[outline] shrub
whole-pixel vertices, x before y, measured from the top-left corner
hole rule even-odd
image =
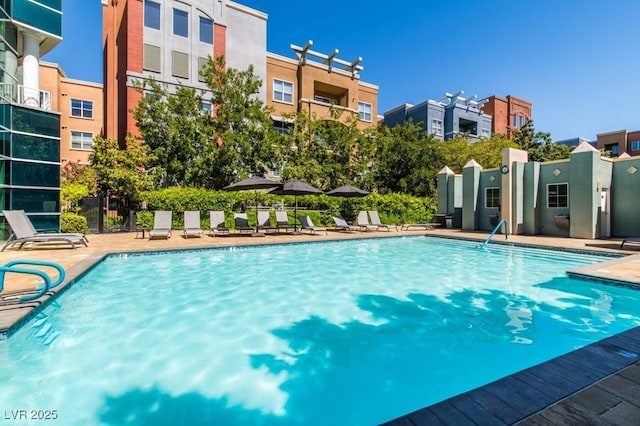
[[[86,217],[73,213],[62,213],[60,222],[61,228],[61,232],[66,233],[77,233],[88,234],[88,223]]]

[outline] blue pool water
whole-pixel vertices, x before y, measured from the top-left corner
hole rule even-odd
[[[96,266],[60,298],[4,342],[0,342],[0,408],[7,410],[55,410],[59,425],[125,424],[148,425],[313,425],[372,425],[400,416],[640,324],[640,294],[629,289],[566,278],[565,270],[606,259],[595,256],[493,245],[480,250],[476,243],[424,237],[397,238],[234,248],[142,255],[112,256]]]

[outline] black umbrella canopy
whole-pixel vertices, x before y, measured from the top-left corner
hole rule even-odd
[[[369,194],[368,192],[356,187],[349,185],[345,185],[326,192],[326,195],[331,196],[344,197],[346,198],[363,197]]]
[[[255,203],[256,217],[258,210],[258,200],[257,189],[266,189],[277,188],[282,187],[280,183],[267,179],[263,177],[254,176],[254,177],[249,178],[224,187],[223,190],[230,191],[255,190]],[[258,231],[258,225],[256,221],[256,228],[253,236],[264,236],[264,234]]]
[[[282,185],[278,182],[273,181],[262,177],[255,176],[250,178],[234,183],[223,188],[224,190],[231,191],[253,190],[262,189],[276,188]]]
[[[279,195],[294,195],[295,201],[294,213],[294,233],[298,233],[297,228],[297,224],[295,220],[297,220],[297,195],[319,195],[323,193],[321,190],[314,187],[304,182],[297,179],[294,179],[283,184],[281,188],[278,188],[270,192]]]
[[[304,182],[297,179],[292,180],[287,182],[282,185],[282,188],[279,188],[271,192],[280,195],[307,195],[322,194],[322,191]]]

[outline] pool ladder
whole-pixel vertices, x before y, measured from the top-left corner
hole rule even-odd
[[[59,264],[49,261],[27,260],[13,260],[0,266],[0,304],[20,303],[34,300],[39,298],[45,294],[48,290],[54,288],[62,283],[65,278],[65,271]],[[43,284],[31,290],[1,291],[4,289],[5,276],[7,272],[13,273],[33,275],[42,278]],[[54,282],[49,274],[39,269],[29,267],[32,266],[42,266],[52,268],[58,270],[58,277]]]
[[[509,238],[508,237],[508,224],[505,219],[502,219],[495,227],[484,242],[484,243],[477,247],[482,248],[486,248],[486,247],[491,240],[494,235],[499,231],[502,225],[504,225],[505,229],[505,239]]]

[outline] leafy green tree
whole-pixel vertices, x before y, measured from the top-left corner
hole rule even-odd
[[[536,132],[534,126],[533,121],[530,120],[521,127],[523,128],[511,130],[512,140],[522,149],[527,151],[529,161],[543,162],[569,158],[570,150],[568,146],[561,144],[557,144],[553,143],[550,133],[546,132]]]
[[[137,89],[146,94],[134,110],[134,116],[144,144],[149,147],[156,157],[150,166],[165,171],[164,184],[203,187],[218,189],[249,175],[261,175],[273,166],[273,144],[278,135],[273,131],[268,109],[257,95],[262,83],[255,75],[251,65],[247,70],[225,69],[224,57],[220,56],[214,59],[210,58],[201,73],[209,90],[202,90],[181,86],[173,91],[153,80],[138,82]],[[213,106],[213,112],[203,108],[203,101]]]
[[[126,148],[121,150],[116,140],[96,137],[93,144],[94,151],[90,156],[91,165],[96,175],[97,184],[100,192],[123,196],[132,201],[139,201],[141,192],[152,189],[155,176],[145,171],[147,164],[151,158],[148,153],[148,148],[140,144],[133,136],[129,135],[126,141]]]

